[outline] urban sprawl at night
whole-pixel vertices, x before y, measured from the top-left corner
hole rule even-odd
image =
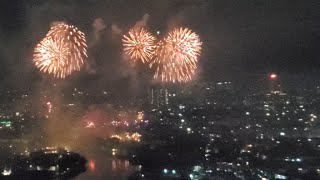
[[[316,0],[295,1],[291,0],[111,0],[1,0],[0,11],[0,179],[8,180],[127,180],[175,180],[264,180],[283,179],[306,180],[320,179],[320,20],[320,3]]]

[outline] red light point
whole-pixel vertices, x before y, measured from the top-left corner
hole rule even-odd
[[[278,75],[277,77],[277,74],[273,73],[269,76],[271,80],[273,80],[277,79]]]
[[[91,160],[89,162],[89,168],[91,171],[95,171],[95,162]]]

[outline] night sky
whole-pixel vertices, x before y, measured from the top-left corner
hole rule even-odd
[[[289,80],[317,80],[320,73],[320,63],[319,59],[320,45],[320,2],[315,0],[210,0],[83,0],[3,0],[1,5],[0,14],[0,83],[2,87],[31,87],[40,82],[50,82],[52,78],[39,73],[32,63],[32,53],[34,45],[46,34],[52,22],[57,21],[64,21],[76,25],[87,34],[87,41],[92,44],[89,45],[90,63],[93,64],[89,69],[81,71],[64,80],[69,85],[122,89],[128,87],[139,90],[150,77],[150,73],[143,67],[133,67],[127,64],[121,55],[121,49],[120,38],[113,34],[110,26],[115,25],[124,33],[146,14],[150,16],[147,22],[148,28],[153,32],[159,30],[163,34],[172,28],[179,26],[189,27],[199,34],[203,44],[203,50],[200,60],[200,66],[197,80],[213,81],[228,80],[244,83],[253,82],[271,72],[276,72]],[[92,24],[96,18],[102,18],[106,27],[98,41],[93,40],[94,29]]]

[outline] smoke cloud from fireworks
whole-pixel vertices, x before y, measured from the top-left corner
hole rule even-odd
[[[92,25],[94,32],[94,36],[96,41],[99,40],[100,40],[101,33],[100,32],[105,29],[106,29],[106,26],[104,20],[101,18],[96,18],[93,23]]]
[[[142,19],[136,22],[136,24],[131,28],[133,29],[137,29],[137,30],[142,28],[146,26],[149,19],[150,15],[146,13],[146,14],[143,15]]]

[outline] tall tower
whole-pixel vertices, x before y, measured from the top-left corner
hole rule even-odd
[[[271,94],[278,94],[282,93],[282,89],[280,83],[279,76],[275,73],[271,73],[269,76],[270,84],[270,88]]]

